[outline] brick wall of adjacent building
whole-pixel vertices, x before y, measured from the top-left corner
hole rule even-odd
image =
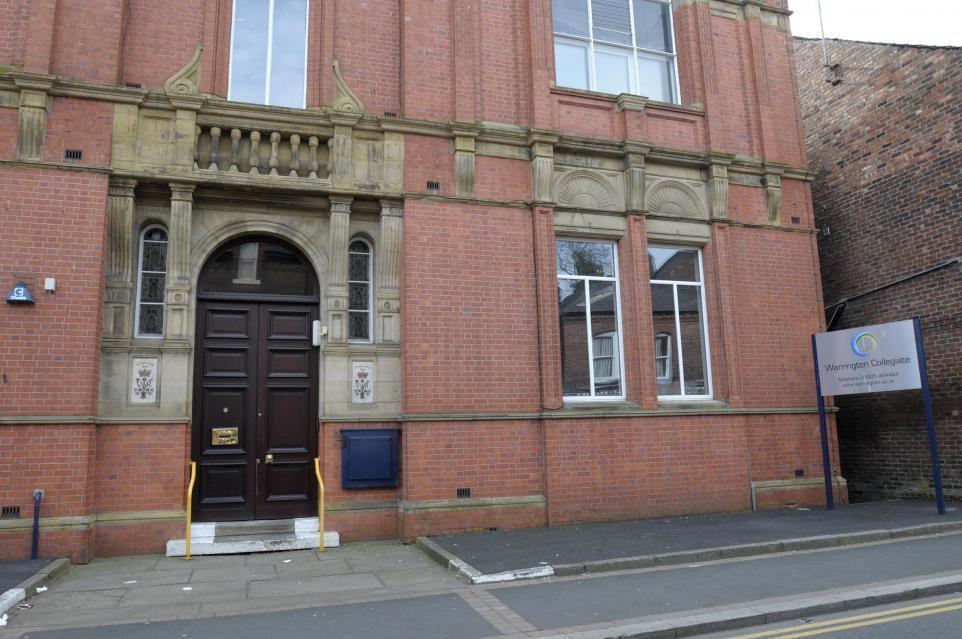
[[[830,70],[823,66],[821,42],[797,38],[795,48],[810,159],[819,175],[813,186],[816,221],[823,232],[818,241],[827,305],[837,302],[962,256],[962,234],[959,229],[962,194],[958,172],[962,162],[962,49],[829,40],[826,45]],[[962,265],[957,263],[846,303],[834,327],[843,328],[921,317],[946,493],[962,498]],[[919,390],[836,398],[842,467],[854,499],[933,495],[931,467]],[[827,308],[830,317],[839,307]]]

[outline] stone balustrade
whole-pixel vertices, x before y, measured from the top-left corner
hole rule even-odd
[[[329,175],[329,138],[320,134],[298,133],[283,130],[255,129],[198,124],[195,128],[194,169],[267,176],[281,176],[314,179],[327,179]]]

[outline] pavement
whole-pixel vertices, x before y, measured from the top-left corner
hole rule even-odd
[[[438,564],[415,546],[392,542],[354,543],[326,550],[185,559],[148,556],[99,559],[86,566],[75,566],[47,591],[31,598],[32,609],[11,609],[8,627],[0,631],[1,639],[148,639],[173,637],[183,639],[252,639],[266,635],[333,639],[522,638],[582,639],[680,637],[781,622],[962,591],[962,532],[930,533],[931,521],[916,520],[915,536],[879,539],[842,545],[724,558],[706,550],[700,560],[595,573],[477,585],[465,583],[459,574]],[[798,532],[791,522],[796,513],[763,514],[759,517],[707,517],[675,519],[676,527],[657,522],[666,537],[642,536],[640,546],[631,545],[625,533],[617,551],[624,557],[643,551],[679,553],[704,547],[682,537],[715,521],[736,528],[718,530],[714,550],[751,538],[756,543],[774,543],[760,531]],[[913,508],[928,506],[916,503],[868,508],[838,508],[839,519],[820,520],[839,534],[906,530]],[[530,561],[548,550],[529,545]],[[955,510],[950,513],[949,523],[960,521]],[[506,532],[511,548],[519,544]],[[567,562],[585,555],[564,555]]]
[[[36,560],[6,560],[0,561],[0,621],[6,621],[3,617],[7,611],[38,592],[46,588],[69,569],[69,561],[65,559],[40,559]]]
[[[833,510],[804,508],[528,529],[520,530],[468,533],[420,539],[419,543],[442,564],[449,565],[470,583],[484,583],[526,578],[599,572],[821,547],[828,547],[941,532],[962,530],[962,508],[950,504],[945,515],[939,515],[934,502],[901,500],[840,506]]]

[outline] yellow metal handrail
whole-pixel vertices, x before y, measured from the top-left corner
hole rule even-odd
[[[314,464],[315,472],[318,483],[318,506],[319,528],[319,552],[324,552],[324,502],[325,488],[320,470],[319,457],[314,459]]]
[[[191,528],[192,494],[196,477],[196,461],[190,461],[190,477],[187,490],[186,513],[186,525],[185,548],[185,560],[190,560]]]

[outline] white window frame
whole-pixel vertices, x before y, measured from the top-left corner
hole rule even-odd
[[[659,382],[670,382],[672,375],[672,335],[668,333],[658,333],[655,337],[655,351],[656,373],[656,380]],[[661,376],[657,374],[657,364],[659,360],[665,360],[665,366],[666,376]],[[658,355],[658,343],[660,339],[665,345],[665,355]]]
[[[595,59],[595,47],[624,50],[629,52],[629,94],[640,95],[640,86],[638,80],[638,66],[637,57],[639,52],[664,58],[670,62],[671,94],[668,104],[681,104],[680,85],[678,73],[677,50],[674,32],[673,15],[671,8],[671,0],[649,0],[668,6],[668,32],[671,38],[671,53],[636,46],[634,4],[632,0],[628,0],[630,25],[632,43],[628,45],[595,40],[594,33],[591,0],[586,0],[588,21],[587,29],[588,37],[553,32],[553,43],[559,40],[587,45],[588,90],[598,92]]]
[[[618,363],[622,362],[624,351],[623,338],[622,315],[620,305],[620,295],[618,247],[616,242],[577,237],[556,237],[556,243],[562,241],[572,241],[586,243],[606,244],[612,246],[613,252],[613,267],[614,277],[572,275],[556,273],[556,279],[561,279],[590,282],[585,288],[585,306],[588,358],[589,385],[590,395],[563,395],[563,401],[572,403],[625,401],[626,381],[622,374],[619,383],[621,393],[617,396],[595,396],[594,352],[591,319],[591,304],[590,281],[609,282],[614,282],[616,323],[618,336],[616,359]],[[611,332],[598,335],[606,335]]]
[[[619,354],[614,344],[615,331],[605,333],[594,336],[593,341],[601,339],[609,339],[612,343],[612,356],[605,355],[599,356],[593,354],[592,367],[599,359],[612,359],[612,375],[606,377],[604,376],[598,377],[596,374],[596,380],[600,380],[604,381],[608,380],[621,379],[621,368]]]
[[[271,79],[271,68],[273,49],[273,20],[275,0],[263,0],[269,3],[268,16],[267,43],[267,50],[265,64],[266,68],[264,93],[265,97],[264,105],[271,105],[270,97]],[[228,77],[228,100],[233,100],[232,93],[234,71],[234,46],[236,7],[237,0],[232,0],[230,50]],[[306,0],[305,23],[304,64],[304,100],[299,108],[306,108],[307,92],[308,58],[310,23],[310,10],[311,0]]]
[[[347,256],[348,264],[348,276],[347,283],[349,293],[351,283],[368,284],[368,307],[367,311],[368,319],[368,339],[348,339],[349,343],[367,344],[375,342],[374,329],[374,272],[375,258],[374,249],[372,243],[363,237],[358,236],[349,240]],[[353,252],[349,249],[354,242],[360,242],[364,244],[368,247],[368,280],[365,282],[350,279],[350,256]],[[356,310],[352,311],[350,308],[350,298],[348,298],[347,310],[348,316],[348,322],[347,331],[349,336],[350,330],[350,314],[363,312]]]
[[[698,282],[679,280],[664,280],[650,279],[650,285],[671,285],[673,293],[674,316],[676,333],[674,337],[676,358],[679,368],[679,386],[680,394],[674,395],[657,395],[658,400],[669,401],[707,400],[713,399],[710,341],[708,332],[707,307],[705,296],[704,275],[702,252],[699,247],[679,246],[649,245],[649,248],[661,248],[675,250],[693,250],[697,252],[699,277]],[[701,329],[704,342],[705,357],[704,361],[706,394],[696,395],[686,394],[685,389],[684,364],[678,296],[678,286],[698,287],[701,307]]]
[[[140,334],[140,320],[143,267],[144,247],[147,233],[152,230],[159,229],[163,231],[167,237],[167,251],[165,263],[166,267],[164,287],[164,297],[166,297],[167,287],[170,269],[170,232],[163,224],[150,224],[142,230],[139,237],[137,259],[137,271],[134,325],[134,337],[140,339],[161,339],[165,337],[167,325],[166,318],[166,300],[160,303],[163,322],[163,331],[159,334]],[[159,273],[159,271],[149,271],[148,273]],[[149,302],[153,306],[159,305],[157,303]]]

